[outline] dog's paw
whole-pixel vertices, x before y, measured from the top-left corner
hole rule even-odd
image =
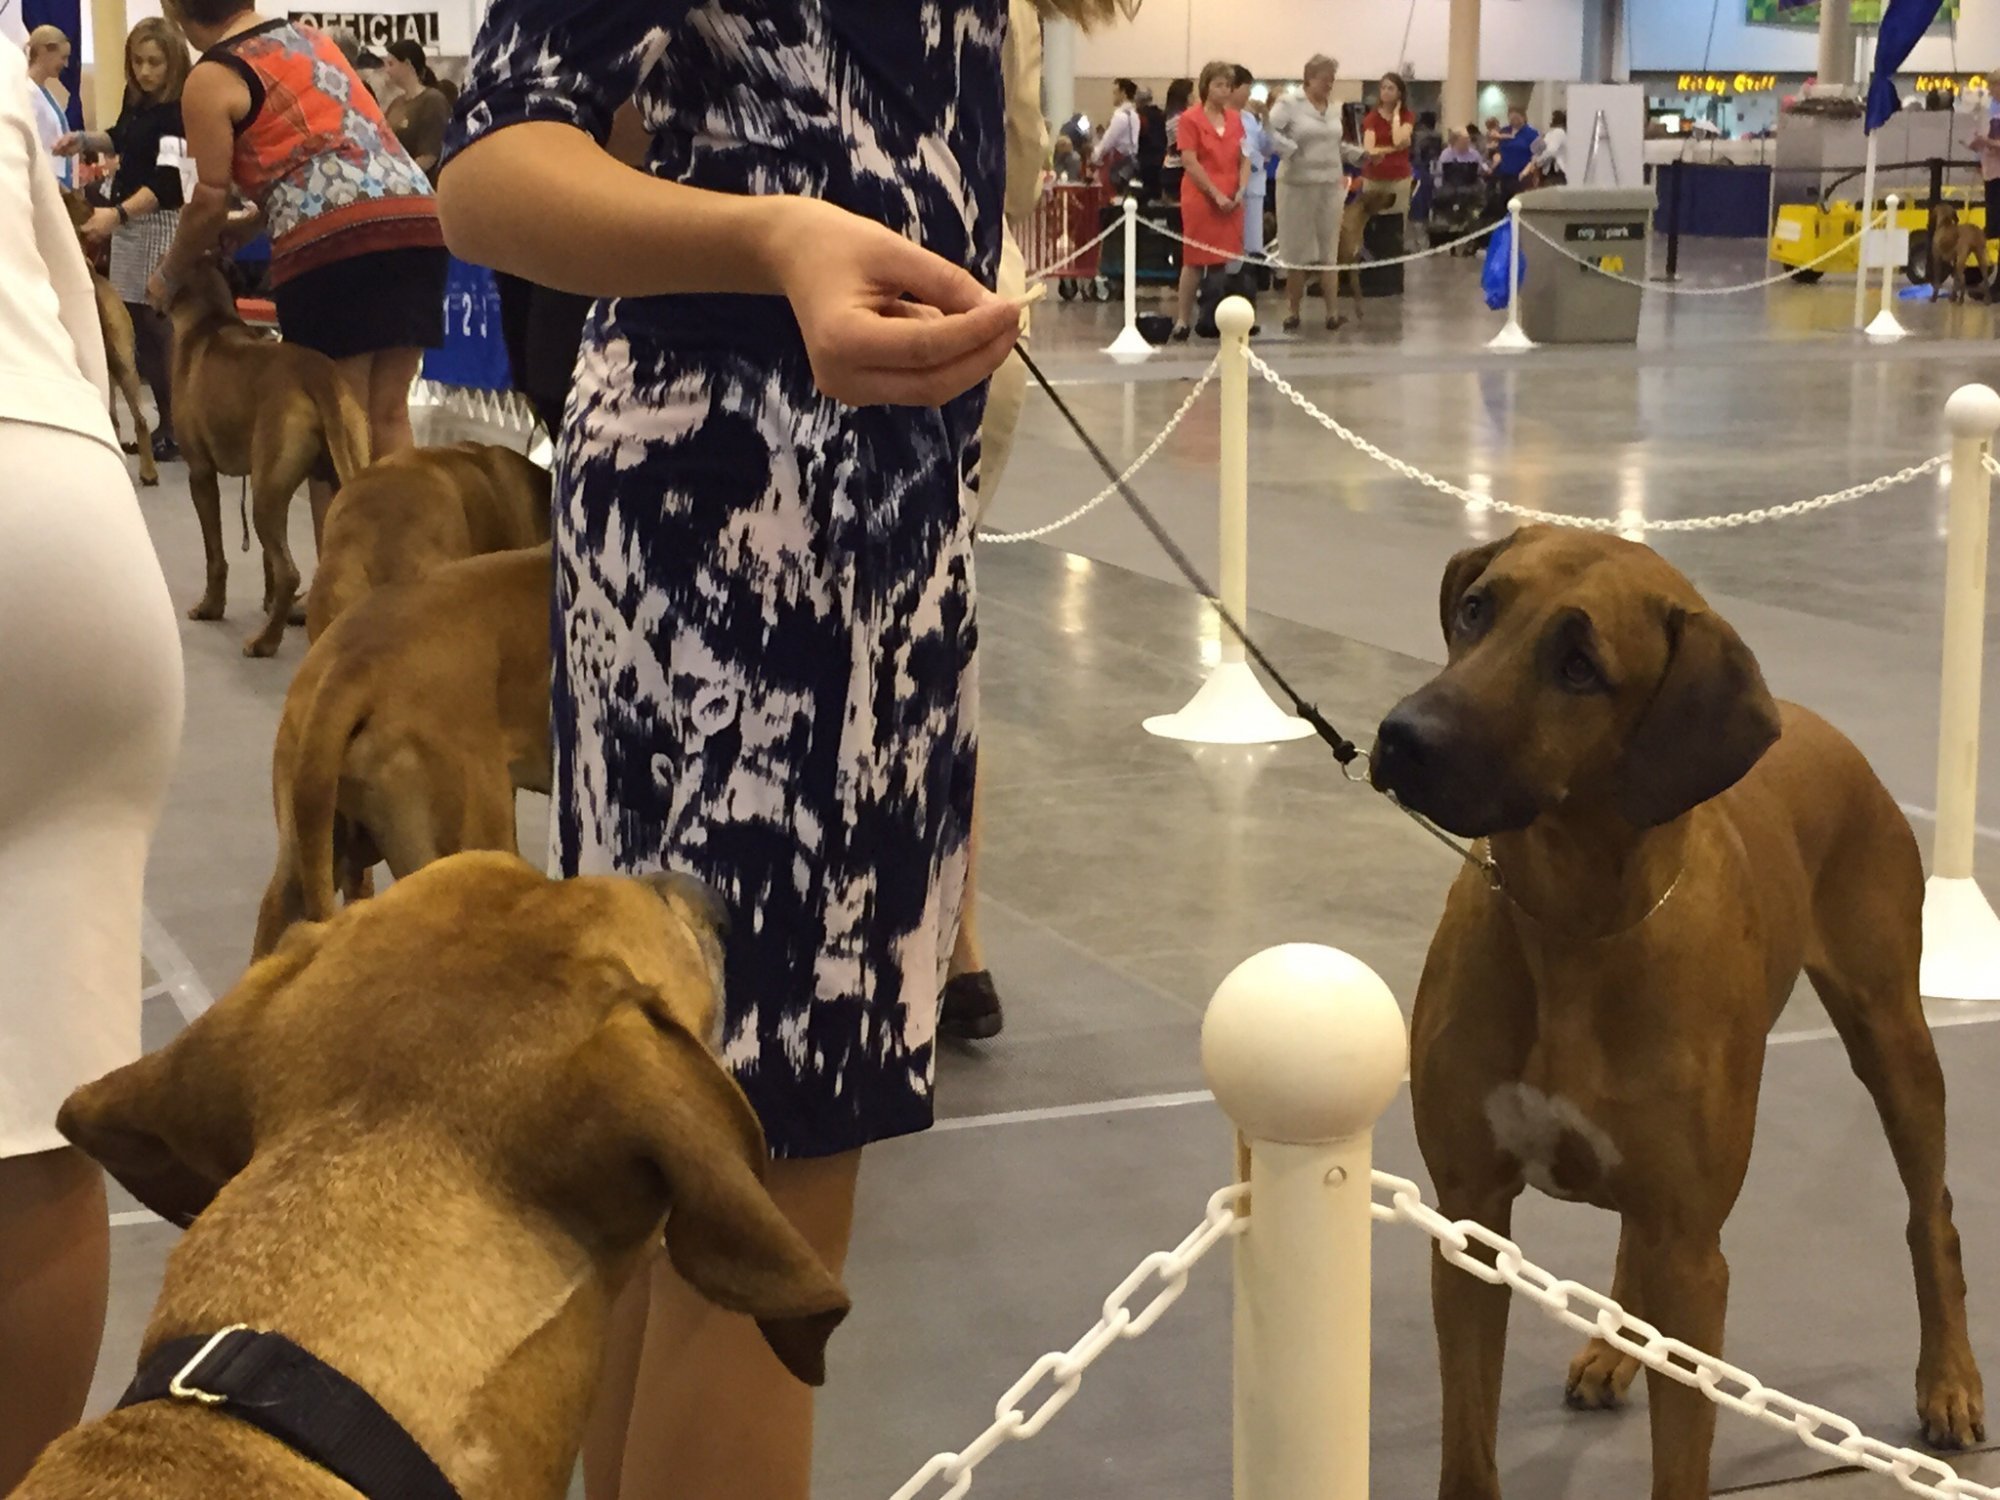
[[[224,604],[219,600],[205,597],[188,611],[189,619],[196,621],[221,621],[225,615]]]
[[[142,471],[139,482],[142,487],[158,487],[160,483],[160,477],[157,471],[147,473]]]
[[[1918,1408],[1925,1443],[1934,1449],[1956,1451],[1984,1442],[1986,1435],[1981,1381],[1975,1370],[1970,1376],[1948,1376],[1919,1381]]]
[[[1622,1406],[1640,1367],[1637,1360],[1616,1350],[1602,1339],[1592,1339],[1571,1363],[1566,1384],[1565,1403],[1571,1409],[1581,1411],[1615,1410]]]
[[[276,655],[279,648],[279,640],[260,635],[244,641],[242,652],[245,657],[259,659],[271,658]]]

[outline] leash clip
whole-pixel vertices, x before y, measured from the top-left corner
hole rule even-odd
[[[1342,776],[1351,784],[1362,785],[1371,785],[1372,777],[1372,764],[1369,752],[1358,749],[1349,760],[1341,765]]]
[[[169,1383],[168,1394],[172,1399],[194,1402],[208,1407],[224,1404],[228,1398],[224,1395],[205,1390],[189,1383],[190,1379],[222,1344],[236,1334],[250,1331],[249,1326],[239,1324],[222,1329],[210,1338],[181,1369]]]

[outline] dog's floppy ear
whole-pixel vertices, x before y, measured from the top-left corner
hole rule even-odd
[[[100,1164],[145,1207],[167,1221],[186,1227],[249,1161],[254,1149],[254,1113],[250,1084],[255,1065],[249,1045],[249,1032],[263,1003],[292,981],[317,952],[320,927],[305,923],[292,928],[275,954],[253,966],[240,983],[166,1048],[74,1091],[63,1105],[56,1123],[63,1136]]]
[[[816,1386],[825,1380],[825,1345],[851,1305],[842,1287],[766,1192],[762,1180],[768,1153],[762,1130],[745,1096],[704,1045],[668,1014],[661,998],[647,990],[632,1003],[619,1005],[592,1039],[586,1076],[600,1106],[616,1114],[620,1136],[661,1180],[667,1207],[665,1246],[677,1271],[717,1307],[753,1316],[779,1360],[801,1381]]]
[[[1667,616],[1669,662],[1654,697],[1627,740],[1617,772],[1616,799],[1620,812],[1637,827],[1653,827],[1670,821],[1737,784],[1780,736],[1780,714],[1753,655],[1729,625],[1708,609],[1690,611],[1676,607]]]
[[[1491,564],[1515,539],[1511,536],[1456,554],[1445,567],[1440,590],[1440,624],[1448,644],[1452,636],[1454,619],[1461,599]]]

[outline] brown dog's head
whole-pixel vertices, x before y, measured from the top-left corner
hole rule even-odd
[[[681,878],[548,880],[512,856],[473,853],[440,862],[323,925],[302,925],[171,1046],[76,1092],[62,1109],[58,1127],[155,1212],[185,1225],[258,1156],[329,1163],[325,1170],[377,1173],[384,1214],[435,1214],[438,1196],[474,1195],[564,1227],[606,1273],[625,1267],[666,1218],[666,1247],[680,1274],[718,1305],[759,1319],[774,1350],[802,1380],[823,1380],[825,1342],[849,1306],[843,1291],[762,1188],[766,1143],[745,1097],[708,1049],[719,1009],[718,906],[699,885]]]
[[[1440,612],[1450,654],[1443,672],[1393,710],[1380,727],[1371,767],[1375,785],[1459,836],[1474,837],[1522,829],[1556,807],[1611,808],[1636,827],[1663,825],[1729,788],[1750,770],[1780,733],[1778,711],[1750,651],[1684,578],[1648,548],[1606,536],[1539,526],[1454,558],[1443,577]]]
[[[240,321],[234,292],[222,263],[216,256],[207,255],[193,266],[174,289],[169,313],[178,328],[218,321]]]
[[[1947,202],[1940,202],[1933,211],[1933,233],[1956,226],[1960,222],[1958,209],[1954,204]]]

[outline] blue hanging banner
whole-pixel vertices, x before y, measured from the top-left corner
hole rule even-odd
[[[423,378],[442,384],[480,391],[506,391],[513,387],[510,363],[503,334],[498,287],[490,270],[451,258],[445,298],[445,342],[442,348],[427,352],[423,365]]]
[[[1918,42],[1936,21],[1944,0],[1889,0],[1878,30],[1874,72],[1870,84],[1867,100],[1865,131],[1871,134],[1903,107],[1894,79]]]
[[[72,42],[71,60],[61,77],[68,94],[68,117],[72,129],[82,130],[84,123],[81,100],[82,30],[81,0],[20,0],[22,25],[30,33],[39,26],[52,25],[60,29]],[[112,55],[122,58],[123,37],[117,39]],[[111,122],[103,122],[106,129]]]

